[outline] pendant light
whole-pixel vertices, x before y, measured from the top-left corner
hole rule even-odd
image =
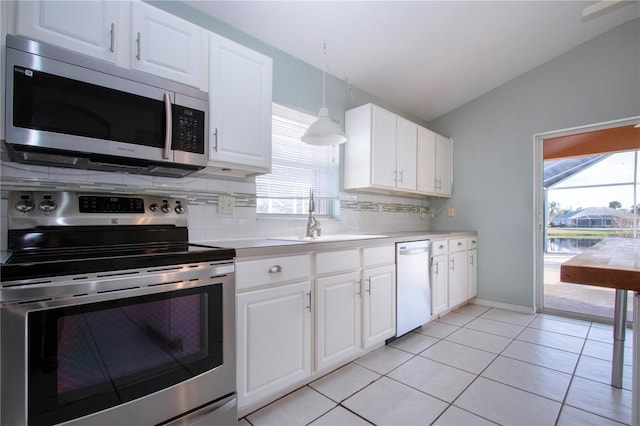
[[[324,56],[323,79],[323,105],[319,112],[317,120],[308,127],[301,140],[307,144],[320,146],[335,145],[344,143],[347,139],[344,133],[337,123],[330,116],[328,110],[325,105],[326,83],[326,44],[324,44]]]

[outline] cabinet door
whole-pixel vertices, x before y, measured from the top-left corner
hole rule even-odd
[[[432,312],[434,316],[444,311],[448,308],[448,274],[447,255],[441,255],[432,257],[431,273],[432,291]]]
[[[437,183],[437,194],[445,196],[451,196],[452,190],[452,140],[436,134],[436,153],[437,159],[436,163]]]
[[[318,278],[315,282],[315,312],[316,370],[322,370],[339,362],[358,352],[361,346],[361,288],[358,271],[344,274],[322,278]]]
[[[397,188],[407,190],[416,190],[416,182],[417,178],[416,174],[417,162],[416,156],[417,150],[417,125],[401,117],[397,117]]]
[[[211,121],[210,128],[210,161],[249,166],[262,173],[271,172],[271,120],[272,88],[272,59],[222,37],[210,34],[210,72],[209,76],[210,112]]]
[[[396,177],[397,125],[396,115],[373,105],[372,118],[372,160],[371,181],[372,185],[377,187],[396,188]]]
[[[131,67],[138,70],[200,88],[202,87],[203,66],[207,63],[203,59],[207,53],[207,31],[189,22],[140,1],[132,2],[131,33]]]
[[[119,2],[106,0],[66,1],[21,1],[17,2],[17,12],[16,33],[22,35],[88,55],[112,62],[116,62],[116,31],[120,30],[117,22]]]
[[[448,258],[449,264],[449,280],[448,284],[449,290],[449,307],[453,307],[467,300],[467,251],[460,251],[462,252],[450,253]]]
[[[363,270],[364,304],[363,310],[364,312],[363,318],[364,347],[366,348],[376,344],[384,342],[386,339],[395,335],[396,306],[395,287],[395,265],[387,266]]]
[[[436,170],[436,134],[426,128],[418,127],[417,148],[417,190],[422,193],[435,194],[437,185]]]
[[[244,293],[237,296],[237,371],[238,405],[244,407],[282,388],[308,377],[311,371],[311,303],[310,281]]]
[[[468,266],[467,264],[468,272],[468,297],[469,299],[477,296],[477,250],[468,250]]]

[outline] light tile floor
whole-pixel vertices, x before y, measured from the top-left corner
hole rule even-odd
[[[627,333],[623,390],[609,386],[613,335],[612,326],[543,314],[531,315],[476,305],[467,305],[334,371],[241,419],[239,426],[352,425],[536,425],[629,425],[631,416],[631,330]]]

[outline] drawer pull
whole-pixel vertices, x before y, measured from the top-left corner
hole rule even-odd
[[[270,274],[275,273],[279,273],[283,271],[283,270],[282,266],[278,265],[275,265],[270,268],[269,269],[268,271]]]
[[[470,241],[473,243],[471,244],[475,244],[478,242],[475,240]]]
[[[445,249],[445,246],[443,245],[439,245],[439,249],[441,250]]]
[[[458,247],[464,246],[463,245],[463,243],[461,242],[459,242],[457,243]]]

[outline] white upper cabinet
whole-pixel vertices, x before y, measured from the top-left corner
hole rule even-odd
[[[345,189],[354,189],[381,192],[398,192],[439,196],[449,196],[451,176],[450,171],[451,147],[449,139],[441,137],[447,143],[448,151],[443,149],[439,158],[436,148],[438,141],[436,134],[406,119],[372,104],[367,104],[346,112],[345,128],[348,140],[345,146]],[[448,160],[448,168],[441,167],[443,171],[448,170],[449,174],[440,176],[435,163]],[[436,189],[440,183],[439,178],[443,188],[449,187],[449,191]]]
[[[418,126],[414,123],[401,117],[397,117],[397,157],[396,161],[397,169],[397,178],[396,185],[398,189],[416,191],[417,167],[416,157],[417,143],[417,130]]]
[[[272,59],[225,38],[211,33],[210,39],[209,93],[210,97],[210,162],[207,170],[237,176],[246,176],[271,172]]]
[[[117,52],[117,35],[121,29],[118,20],[118,12],[121,2],[106,0],[87,0],[83,1],[21,1],[17,2],[16,34],[63,47],[81,53],[115,63]]]
[[[142,2],[136,1],[131,4],[131,68],[200,88],[204,87],[203,77],[206,73],[208,31],[168,13]]]
[[[55,45],[111,62],[126,68],[131,68],[199,88],[205,90],[207,85],[208,49],[208,31],[141,1],[84,0],[72,1],[43,0],[39,1],[18,1],[17,6],[16,34]]]
[[[417,178],[417,191],[421,193],[446,197],[450,197],[452,192],[452,141],[423,127],[418,127],[417,148],[417,159],[418,163]]]

